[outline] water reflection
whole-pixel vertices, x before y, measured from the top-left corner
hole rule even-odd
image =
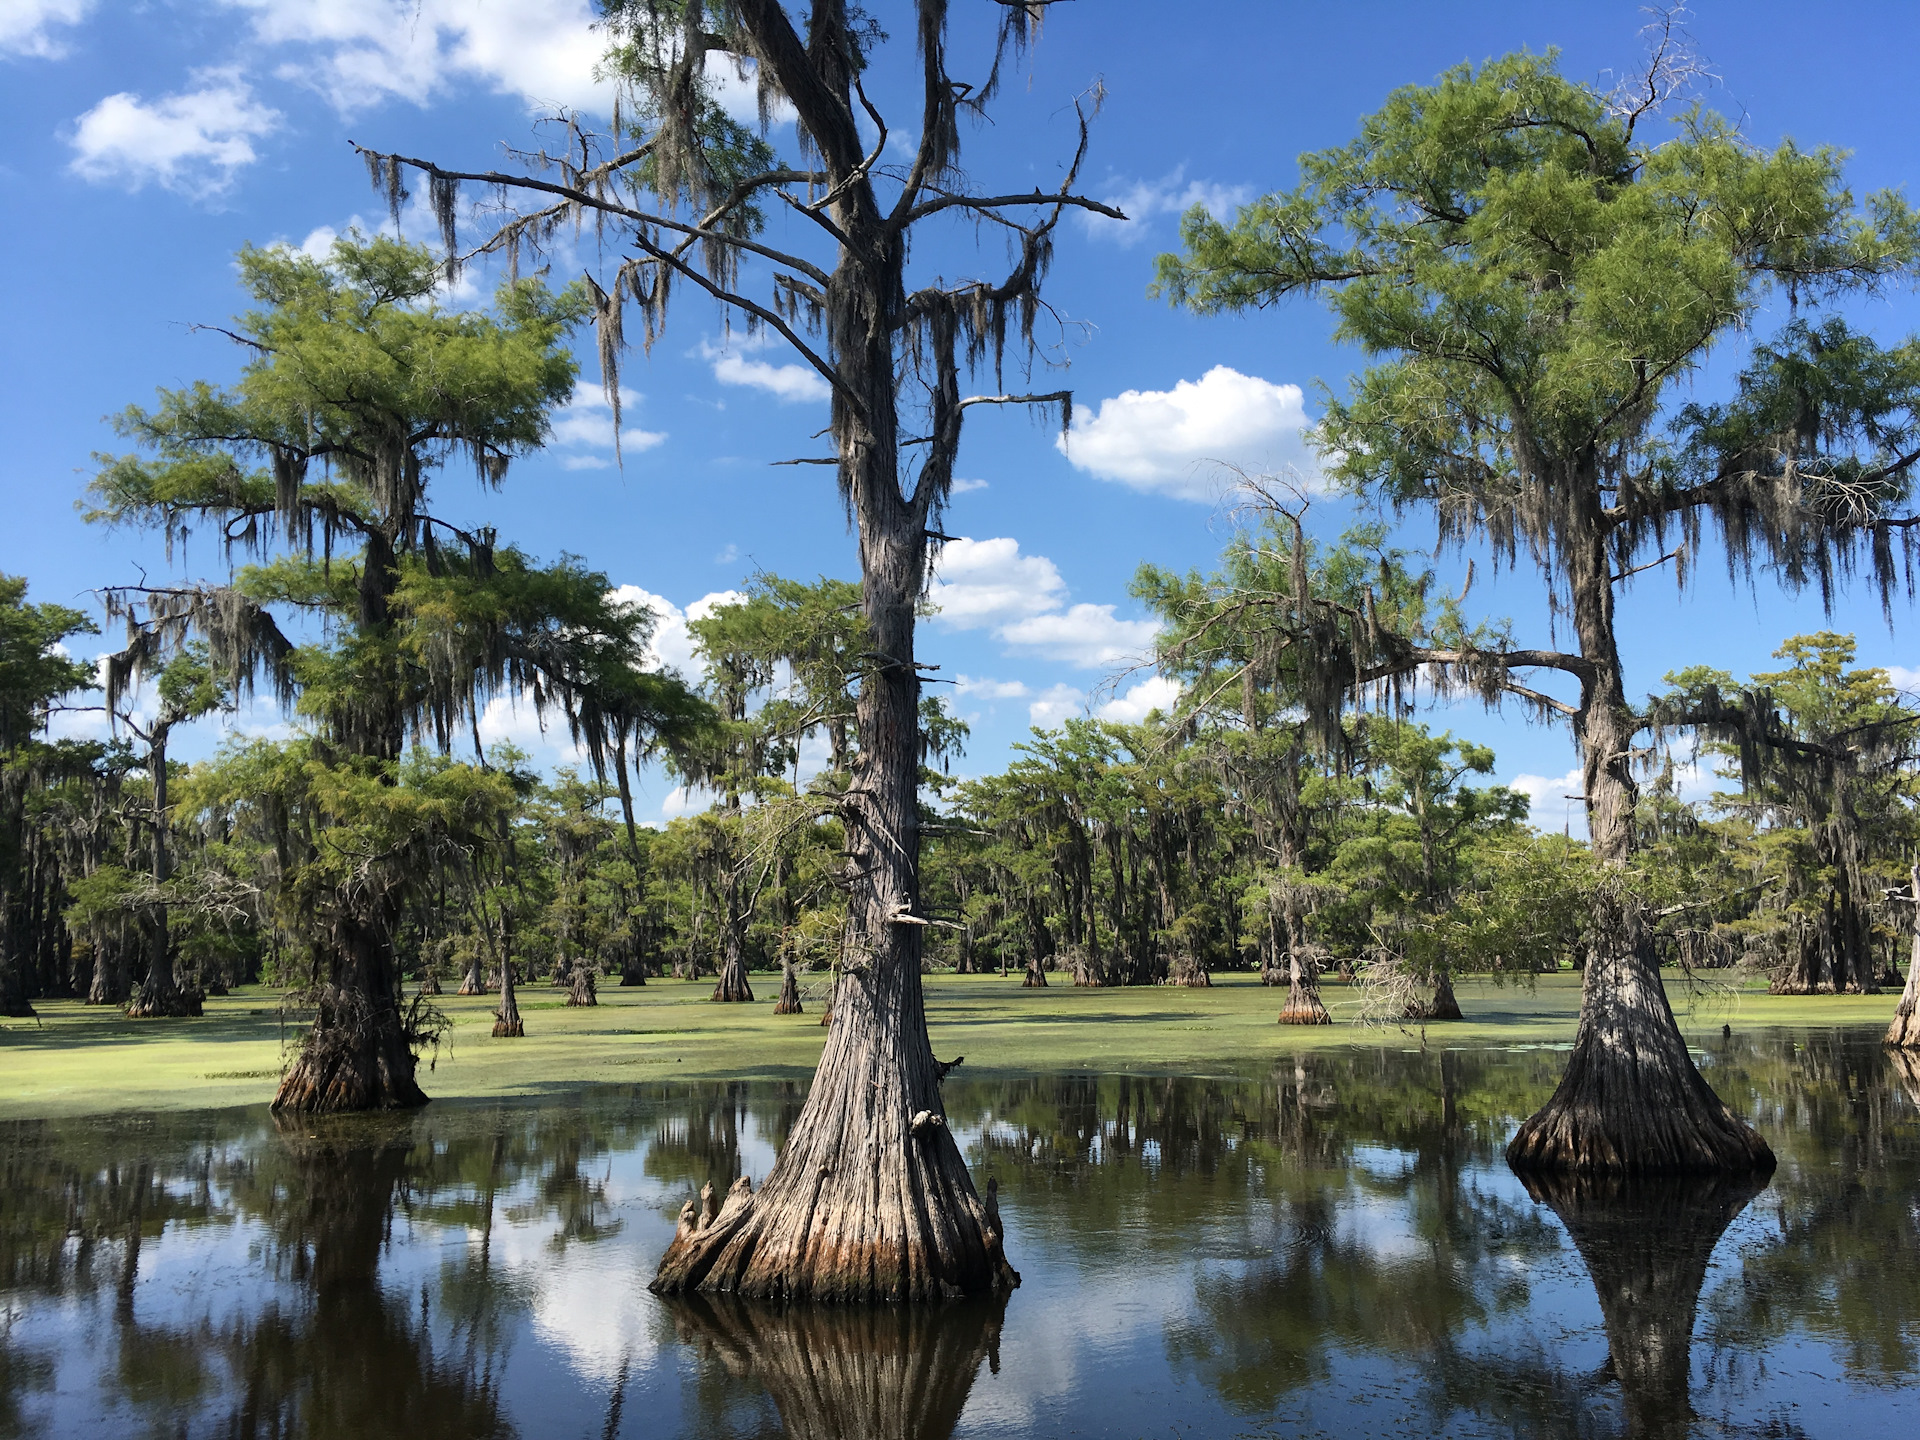
[[[1499,1159],[1511,1127],[1553,1086],[1556,1054],[1338,1051],[1242,1078],[1011,1077],[948,1085],[951,1116],[980,1181],[995,1177],[1027,1284],[1002,1306],[845,1312],[658,1301],[643,1288],[683,1199],[704,1184],[763,1177],[801,1104],[800,1086],[727,1084],[598,1090],[561,1104],[436,1105],[425,1113],[277,1127],[262,1110],[123,1121],[0,1125],[0,1435],[367,1436],[971,1436],[1148,1432],[1644,1436],[1745,1432],[1865,1435],[1903,1429],[1902,1397],[1920,1374],[1920,1274],[1885,1257],[1920,1254],[1920,1068],[1859,1035],[1738,1037],[1707,1056],[1707,1074],[1767,1135],[1783,1163],[1769,1192],[1684,1185],[1523,1189]]]

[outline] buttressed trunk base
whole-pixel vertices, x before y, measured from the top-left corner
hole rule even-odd
[[[1523,1124],[1506,1151],[1509,1165],[1517,1172],[1584,1172],[1657,1175],[1770,1173],[1776,1164],[1771,1147],[1712,1090],[1693,1063],[1668,1001],[1645,929],[1630,907],[1604,896],[1595,914],[1595,943],[1586,965],[1581,1016],[1572,1055],[1554,1095],[1543,1108]]]

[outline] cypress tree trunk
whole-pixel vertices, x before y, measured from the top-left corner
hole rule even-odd
[[[297,1059],[282,1080],[271,1106],[275,1110],[317,1113],[416,1107],[428,1101],[416,1080],[415,1042],[399,1006],[400,977],[389,937],[395,915],[386,912],[371,926],[355,915],[337,917],[327,943],[333,975],[316,992],[317,1016]]]
[[[781,991],[774,1008],[774,1013],[780,1015],[804,1013],[797,983],[797,977],[790,955],[783,960],[783,970]]]
[[[470,957],[462,982],[456,993],[461,996],[474,996],[487,994],[487,990],[481,957],[477,949]]]
[[[438,997],[443,993],[436,969],[430,966],[424,972],[418,990],[418,994],[423,997]]]
[[[1293,916],[1289,914],[1288,975],[1288,1000],[1279,1017],[1279,1023],[1314,1025],[1334,1023],[1319,994],[1316,957],[1296,932],[1299,928]]]
[[[722,1002],[752,1002],[754,997],[748,977],[745,944],[748,916],[740,911],[738,876],[729,876],[718,981],[710,999]]]
[[[573,970],[570,992],[565,1003],[568,1007],[592,1007],[598,1005],[595,974],[592,967],[582,962],[576,962]]]
[[[164,905],[155,904],[142,919],[148,954],[148,971],[126,1012],[130,1018],[197,1017],[204,1012],[200,994],[183,990],[176,981],[169,923]],[[151,839],[151,876],[156,886],[163,885],[171,873],[167,822],[166,727],[156,721],[152,734],[148,764],[154,788],[154,816]]]
[[[496,1012],[496,1021],[492,1033],[495,1038],[519,1038],[524,1036],[524,1025],[518,1008],[514,985],[513,968],[511,958],[502,961],[501,972],[500,1005]]]
[[[1426,1002],[1409,1005],[1405,1019],[1423,1022],[1456,1021],[1464,1019],[1451,982],[1450,974],[1443,970],[1435,978],[1432,995]]]
[[[1598,889],[1587,951],[1581,1011],[1574,1049],[1559,1085],[1548,1104],[1523,1124],[1506,1151],[1515,1171],[1611,1171],[1649,1174],[1770,1172],[1775,1158],[1763,1139],[1714,1094],[1692,1061],[1664,989],[1646,917],[1618,887],[1604,882]],[[1561,483],[1584,509],[1586,543],[1565,546],[1567,582],[1586,671],[1574,727],[1579,745],[1593,854],[1605,867],[1623,867],[1633,848],[1633,810],[1638,793],[1630,772],[1632,745],[1641,723],[1627,703],[1615,638],[1611,559],[1598,512],[1600,488],[1590,476],[1576,476]]]
[[[835,216],[892,279],[846,274],[859,263],[845,258],[829,294],[829,319],[840,347],[833,425],[858,527],[865,615],[873,654],[855,706],[858,745],[844,812],[847,838],[848,918],[829,1034],[808,1098],[762,1191],[754,1196],[743,1176],[714,1220],[701,1227],[686,1213],[652,1285],[657,1292],[728,1291],[751,1297],[845,1301],[944,1299],[1006,1291],[1019,1281],[1002,1253],[1000,1228],[978,1196],[946,1120],[924,1014],[920,969],[922,925],[904,922],[918,910],[919,679],[914,664],[914,612],[925,585],[925,524],[899,490],[892,325],[871,307],[899,304],[900,243],[881,228],[867,191],[855,190]]]
[[[1904,990],[1885,1039],[1888,1046],[1904,1049],[1920,1049],[1920,865],[1911,869],[1912,896],[1915,903],[1915,935]]]

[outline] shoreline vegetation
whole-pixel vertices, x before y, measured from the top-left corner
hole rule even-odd
[[[1362,990],[1329,977],[1321,982],[1334,1025],[1289,1027],[1274,1022],[1286,994],[1249,975],[1216,975],[1212,987],[1021,988],[1021,976],[935,974],[925,976],[927,1022],[936,1057],[964,1056],[965,1072],[1219,1074],[1300,1052],[1350,1047],[1465,1049],[1572,1044],[1580,1005],[1579,974],[1544,975],[1531,987],[1464,978],[1456,985],[1463,1021],[1359,1025]],[[563,992],[536,988],[519,1001],[528,1019],[526,1038],[502,1045],[489,1036],[499,996],[441,997],[435,1002],[452,1023],[449,1043],[421,1057],[432,1065],[423,1087],[437,1101],[566,1095],[589,1085],[727,1079],[808,1079],[827,1036],[814,1000],[800,1016],[775,1015],[772,985],[763,1003],[712,1005],[712,977],[691,981],[653,980],[643,987],[606,987],[595,1007],[569,1007]],[[264,1105],[295,1054],[308,1017],[281,1009],[281,994],[269,986],[245,986],[206,1001],[204,1018],[180,1025],[127,1019],[118,1009],[66,1000],[39,1001],[40,1019],[0,1021],[0,1119],[55,1118]],[[1670,988],[1681,1029],[1690,1042],[1704,1043],[1729,1024],[1737,1031],[1887,1025],[1899,994],[1796,996],[1677,981]]]

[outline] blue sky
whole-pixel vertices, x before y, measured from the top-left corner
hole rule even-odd
[[[1322,383],[1339,388],[1356,360],[1330,343],[1327,312],[1311,302],[1235,319],[1196,319],[1146,297],[1153,254],[1172,245],[1178,212],[1198,200],[1220,210],[1293,181],[1298,153],[1344,142],[1391,88],[1517,48],[1560,47],[1570,74],[1602,80],[1637,63],[1644,16],[1635,4],[1218,4],[1183,9],[1123,0],[1054,6],[1039,47],[964,152],[975,180],[1004,192],[1051,184],[1073,145],[1073,97],[1105,87],[1083,190],[1118,203],[1134,220],[1064,225],[1047,294],[1071,325],[1046,332],[1034,388],[1072,387],[1079,417],[1070,444],[1022,413],[971,411],[951,515],[939,615],[921,641],[975,730],[962,772],[996,770],[1030,724],[1086,711],[1134,717],[1163,692],[1142,673],[1114,678],[1152,633],[1125,590],[1137,564],[1208,566],[1227,534],[1215,465],[1310,465],[1301,439]],[[480,169],[539,139],[537,120],[558,105],[601,110],[589,0],[0,0],[0,105],[12,142],[0,164],[9,288],[0,383],[0,571],[28,576],[36,599],[89,602],[92,587],[154,575],[219,573],[219,556],[201,543],[169,562],[156,538],[86,528],[73,511],[94,453],[116,444],[102,417],[167,385],[232,376],[239,356],[193,322],[220,322],[240,306],[230,257],[244,243],[322,244],[332,233],[386,219],[348,140]],[[729,342],[714,307],[685,295],[655,351],[628,363],[624,469],[612,464],[611,424],[585,340],[585,387],[547,452],[518,465],[497,497],[442,479],[437,508],[487,524],[541,557],[571,552],[658,601],[663,657],[684,658],[684,610],[738,586],[757,567],[796,576],[854,574],[853,546],[825,469],[768,464],[818,452],[822,387],[776,346]],[[1919,28],[1911,6],[1832,3],[1818,8],[1746,1],[1699,5],[1687,24],[1717,75],[1708,102],[1742,118],[1751,139],[1846,147],[1856,191],[1909,184],[1916,161],[1910,96]],[[1815,600],[1728,584],[1711,555],[1683,597],[1661,573],[1639,579],[1622,604],[1631,687],[1642,693],[1682,663],[1762,670],[1781,638],[1826,624]],[[1573,752],[1563,732],[1468,708],[1430,718],[1496,746],[1499,777],[1535,791],[1539,823],[1560,825]],[[1858,633],[1863,660],[1920,676],[1913,604],[1897,604],[1892,631],[1865,593],[1842,596],[1831,626]],[[1473,593],[1479,613],[1512,617],[1523,640],[1546,640],[1545,600],[1531,575],[1492,577],[1483,562]],[[921,242],[915,263],[948,276],[991,271],[1001,252],[959,225]],[[906,136],[914,114],[906,44],[884,51],[872,94]],[[992,4],[955,0],[956,74],[984,70]],[[1851,312],[1884,340],[1920,329],[1914,296],[1900,292]],[[600,262],[590,237],[553,256],[557,280]],[[558,755],[503,705],[488,730]],[[1315,528],[1331,537],[1351,516],[1333,500],[1315,504]],[[880,0],[881,25],[909,37],[906,6]],[[649,814],[674,812],[664,779],[648,787]],[[1699,378],[1709,394],[1735,355]],[[431,231],[416,208],[405,223],[421,239]],[[1403,542],[1429,543],[1416,521]]]

